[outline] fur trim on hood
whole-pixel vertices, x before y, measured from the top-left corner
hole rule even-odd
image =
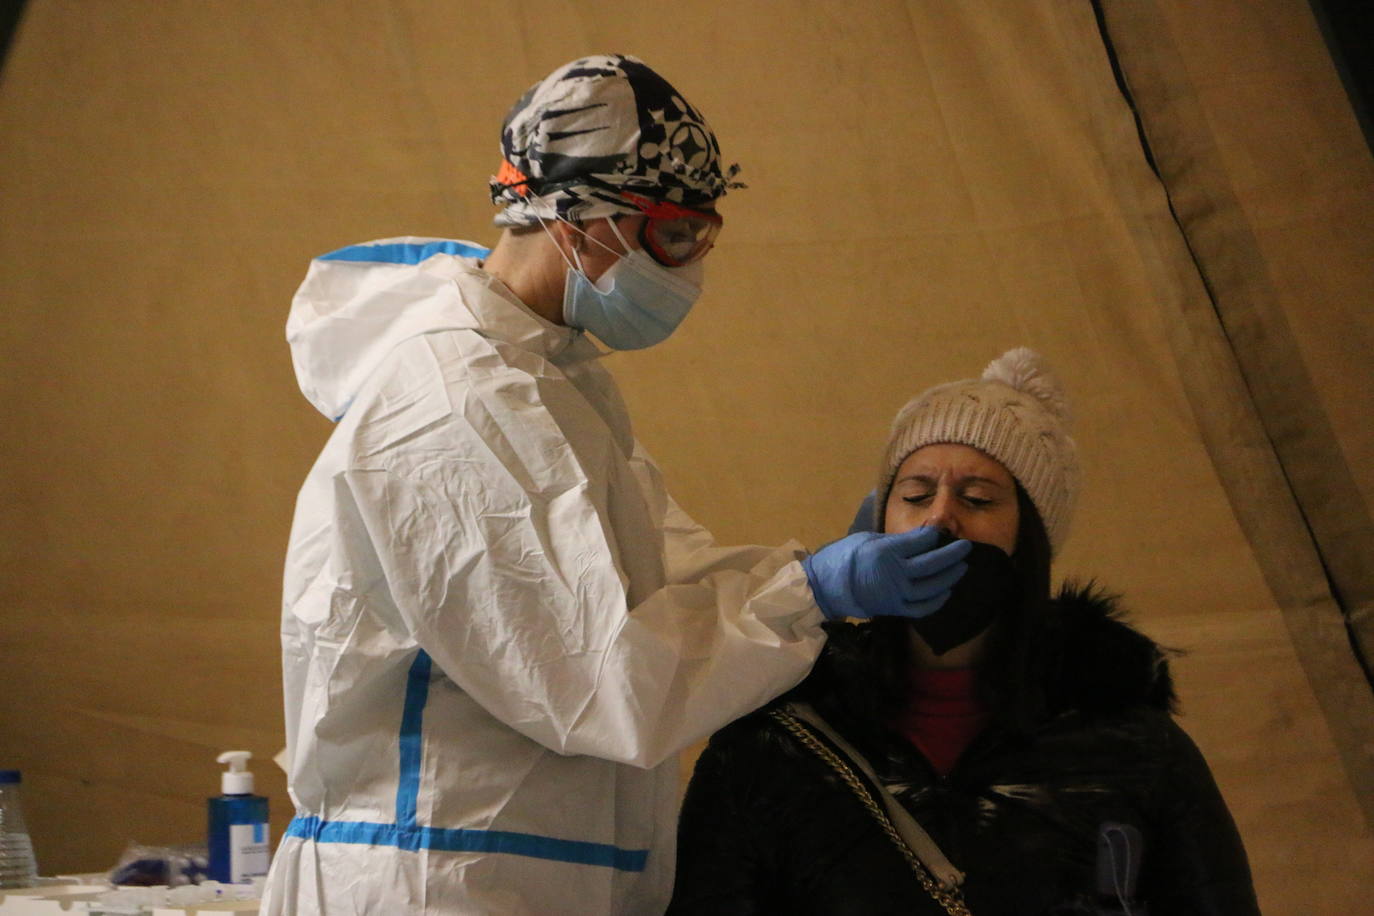
[[[1076,709],[1087,714],[1107,714],[1142,705],[1170,712],[1176,711],[1177,700],[1167,658],[1178,652],[1162,647],[1130,625],[1116,595],[1109,594],[1090,582],[1085,585],[1065,583],[1056,599],[1049,604],[1051,634],[1057,635],[1060,657],[1053,669],[1058,675],[1047,687],[1050,712]]]

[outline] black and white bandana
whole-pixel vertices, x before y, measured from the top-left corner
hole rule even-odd
[[[634,56],[603,55],[583,58],[564,65],[528,90],[508,113],[502,129],[502,166],[490,183],[492,202],[506,206],[493,220],[499,226],[535,225],[540,218],[589,219],[638,210],[620,195],[623,191],[693,207],[703,206],[742,184],[733,180],[738,164],[722,172],[718,140],[701,115],[665,80]]]

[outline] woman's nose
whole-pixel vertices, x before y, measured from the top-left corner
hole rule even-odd
[[[936,527],[956,537],[959,535],[958,524],[955,502],[951,494],[938,492],[932,502],[930,513],[924,522],[925,525]]]

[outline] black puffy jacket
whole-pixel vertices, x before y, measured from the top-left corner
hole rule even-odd
[[[1133,824],[1146,841],[1136,898],[1152,916],[1195,914],[1242,916],[1258,913],[1245,852],[1234,824],[1200,752],[1169,714],[1173,693],[1165,658],[1153,642],[1117,619],[1108,599],[1067,588],[1049,607],[1053,647],[1066,662],[1056,667],[1043,687],[1051,705],[1029,729],[992,725],[972,742],[948,776],[942,778],[907,740],[878,723],[856,698],[872,675],[871,627],[830,624],[831,638],[813,674],[787,698],[806,698],[859,752],[965,876],[964,898],[973,916],[1111,912],[1095,909],[1098,832],[1102,823]],[[920,914],[944,912],[919,885],[905,859],[849,787],[766,713],[769,706],[718,731],[697,763],[682,812],[673,914]]]

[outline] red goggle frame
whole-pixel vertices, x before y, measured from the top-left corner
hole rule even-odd
[[[723,224],[723,218],[717,212],[691,208],[667,201],[656,201],[630,193],[622,193],[624,197],[646,216],[639,233],[639,242],[655,261],[668,267],[680,267],[698,260],[710,250]]]

